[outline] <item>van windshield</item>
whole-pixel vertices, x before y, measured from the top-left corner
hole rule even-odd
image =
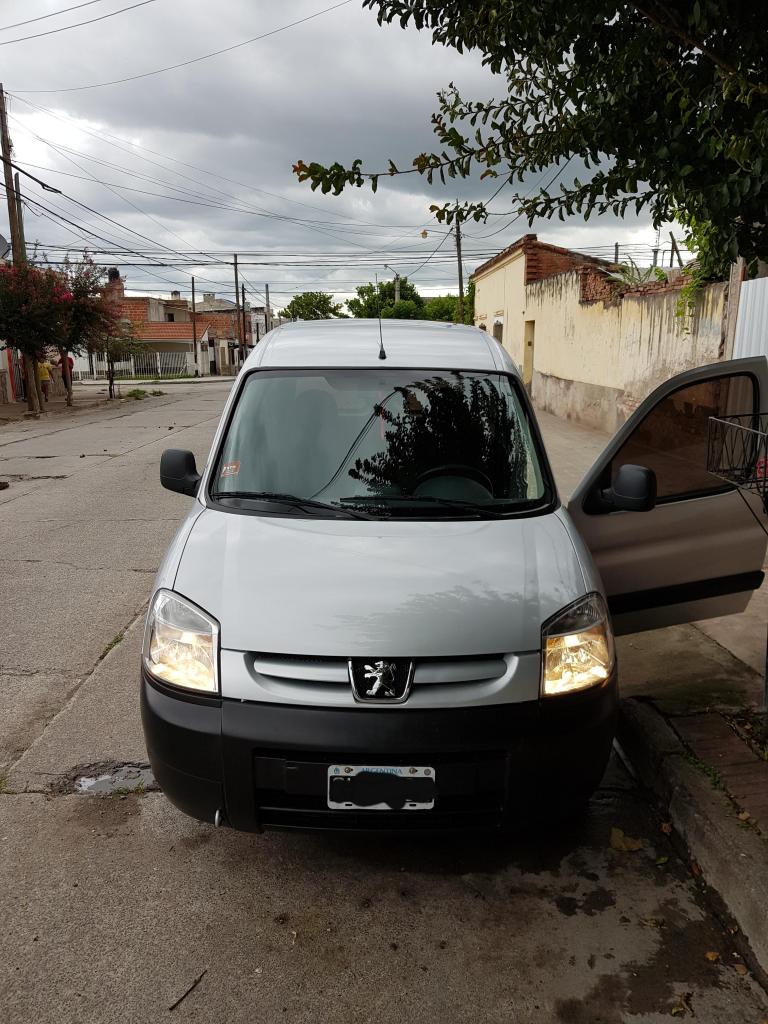
[[[552,493],[538,457],[528,418],[513,381],[504,374],[434,370],[335,370],[255,371],[246,379],[222,444],[211,483],[211,497],[226,504],[295,498],[291,514],[319,515],[358,509],[370,515],[436,517],[470,515],[483,518],[520,512],[548,503]]]

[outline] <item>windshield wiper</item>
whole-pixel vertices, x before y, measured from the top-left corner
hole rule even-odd
[[[495,511],[483,503],[467,501],[456,499],[451,499],[430,495],[419,496],[415,495],[400,495],[370,496],[345,497],[338,500],[342,502],[373,504],[377,503],[383,505],[387,502],[399,502],[415,504],[421,502],[427,502],[478,514],[483,514],[491,518],[503,518],[503,513]]]
[[[348,518],[371,519],[371,515],[335,504],[323,502],[286,493],[272,492],[240,491],[217,491],[210,494],[216,501],[225,498],[246,499],[269,502],[276,502],[299,508],[315,509],[334,512]]]

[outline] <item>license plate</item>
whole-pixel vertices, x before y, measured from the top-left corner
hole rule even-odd
[[[328,807],[335,810],[406,810],[427,810],[434,808],[435,796],[435,771],[432,767],[331,765],[328,769]]]

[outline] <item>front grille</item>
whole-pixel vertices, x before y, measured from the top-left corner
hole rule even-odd
[[[282,686],[300,685],[335,686],[349,686],[348,664],[345,659],[257,653],[253,655],[253,670],[265,682]],[[414,687],[430,685],[472,685],[492,682],[504,676],[509,668],[504,654],[489,656],[453,657],[415,659]]]

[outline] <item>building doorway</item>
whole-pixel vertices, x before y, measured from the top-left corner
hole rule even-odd
[[[529,394],[531,394],[534,362],[535,321],[531,320],[524,323],[524,345],[522,375],[524,385]]]

